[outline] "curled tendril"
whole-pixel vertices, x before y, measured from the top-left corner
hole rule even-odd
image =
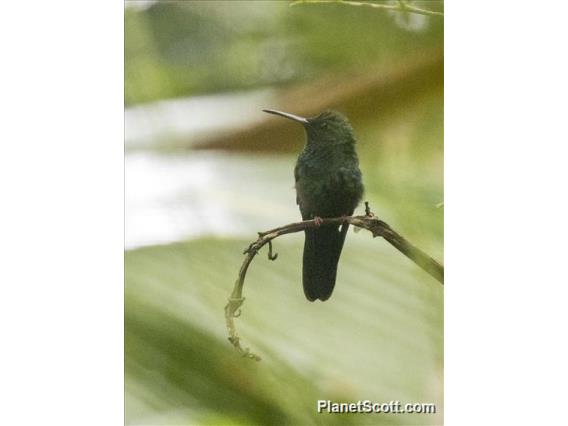
[[[268,259],[272,261],[276,260],[278,256],[278,253],[274,253],[274,256],[273,254],[273,250],[272,241],[270,241],[268,242],[269,248],[268,255]]]

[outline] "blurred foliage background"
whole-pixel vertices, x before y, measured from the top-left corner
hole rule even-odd
[[[242,261],[242,251],[256,236],[256,232],[299,220],[295,199],[293,168],[304,141],[301,127],[260,112],[268,106],[310,117],[327,108],[340,110],[350,118],[360,141],[358,148],[368,201],[377,215],[433,257],[443,261],[443,129],[443,18],[338,4],[301,4],[290,7],[286,1],[125,1],[125,148],[126,186],[125,369],[126,423],[134,425],[367,424],[442,424],[443,403],[443,287],[389,245],[364,231],[348,234],[340,263],[335,294],[325,303],[306,302],[301,287],[302,234],[295,234],[275,240],[278,261],[269,262],[263,252],[252,264],[244,290],[246,301],[237,325],[244,343],[264,358],[260,364],[240,357],[227,341],[223,310]],[[328,415],[315,413],[318,398],[344,402],[362,400],[436,403],[436,415]],[[426,9],[443,11],[443,2],[410,2]]]

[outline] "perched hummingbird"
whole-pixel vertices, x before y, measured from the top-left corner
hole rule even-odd
[[[267,109],[262,111],[290,119],[303,125],[307,136],[305,147],[299,156],[294,170],[296,198],[303,220],[315,219],[318,223],[323,218],[350,216],[361,200],[363,193],[362,177],[355,148],[356,140],[351,126],[346,117],[335,111],[326,111],[313,118],[306,118],[275,110]],[[303,287],[306,298],[310,301],[318,299],[325,301],[330,297],[335,285],[338,263],[349,224],[345,223],[340,226],[323,226],[305,230],[305,239],[303,257]]]

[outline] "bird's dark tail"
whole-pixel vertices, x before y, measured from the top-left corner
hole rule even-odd
[[[349,225],[344,223],[340,228],[333,226],[325,226],[315,229],[305,229],[305,240],[303,256],[303,287],[306,298],[310,301],[318,299],[325,302],[331,295],[335,285],[338,261],[342,250],[345,238]]]

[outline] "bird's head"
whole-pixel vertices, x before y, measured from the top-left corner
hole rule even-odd
[[[345,116],[335,111],[325,111],[314,117],[306,118],[292,114],[270,109],[265,109],[264,112],[281,116],[300,123],[304,126],[308,137],[308,144],[330,144],[355,143],[355,139],[352,127]]]

